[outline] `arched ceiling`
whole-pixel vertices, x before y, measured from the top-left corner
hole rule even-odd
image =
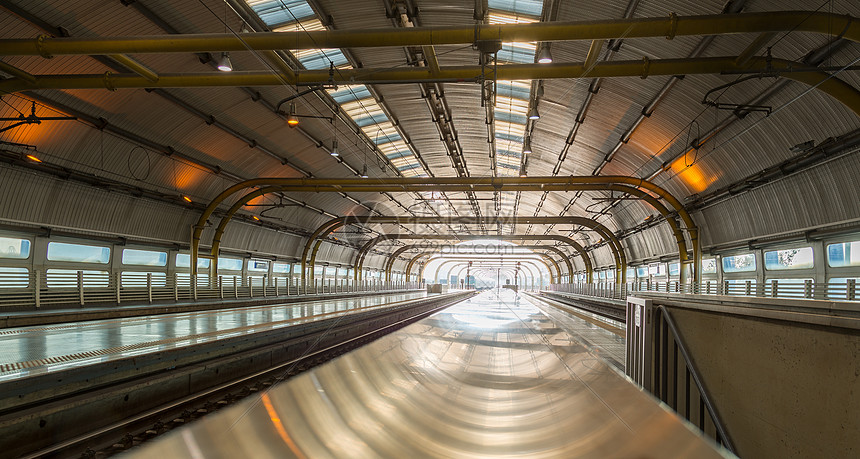
[[[27,124],[0,132],[5,167],[62,178],[69,170],[90,176],[90,185],[135,187],[165,206],[187,206],[181,195],[203,204],[237,181],[255,177],[359,177],[403,177],[625,175],[650,179],[696,209],[708,243],[716,245],[742,238],[731,233],[736,227],[746,238],[860,219],[857,204],[827,205],[856,197],[857,183],[825,190],[825,203],[805,204],[779,198],[779,217],[760,222],[728,221],[714,216],[741,215],[749,220],[768,206],[763,200],[793,192],[801,198],[829,180],[857,169],[856,150],[860,116],[820,89],[786,78],[790,73],[754,71],[767,55],[805,70],[818,67],[851,90],[860,89],[860,45],[845,38],[839,26],[825,33],[802,32],[811,13],[771,25],[780,32],[597,40],[555,41],[548,44],[556,65],[575,63],[586,68],[578,77],[498,81],[489,94],[477,81],[408,81],[329,87],[291,100],[301,118],[298,128],[287,127],[285,114],[274,111],[279,102],[309,88],[290,84],[120,89],[32,89],[1,95],[0,117],[13,118],[35,109],[36,116],[75,116],[77,120]],[[420,0],[131,0],[11,0],[0,5],[0,39],[33,39],[41,34],[85,38],[229,33],[237,37],[261,31],[353,31],[363,29],[397,30],[418,27],[468,27],[504,23],[613,20],[788,11],[814,11],[859,17],[860,5],[854,1],[705,1]],[[600,191],[568,192],[348,193],[286,193],[259,198],[241,212],[273,227],[308,232],[335,215],[461,215],[588,216],[629,237],[625,245],[637,258],[672,253],[672,233],[647,221],[656,212],[639,200],[609,200],[619,195]],[[273,74],[287,65],[300,75],[314,69],[344,75],[352,68],[383,71],[479,65],[481,43],[405,47],[383,46],[319,50],[231,51],[234,73]],[[124,56],[58,55],[50,59],[35,55],[7,55],[0,44],[6,87],[31,75],[98,75],[102,86],[113,86],[107,73],[135,76],[127,58],[156,74],[221,74],[213,67],[221,52],[134,53]],[[591,247],[598,239],[574,225],[483,226],[429,225],[420,232],[491,234],[562,234]],[[666,59],[737,57],[742,53],[750,57],[732,73],[643,75]],[[749,181],[750,176],[819,151],[828,141],[839,144],[788,182],[772,185],[773,179]],[[543,43],[502,43],[497,67],[533,62]],[[626,61],[639,63],[643,70],[625,77],[592,77],[588,70]],[[739,184],[763,188],[722,205],[727,194],[713,194]],[[341,243],[360,244],[369,234],[349,227],[335,233]],[[825,163],[849,152],[849,166]],[[26,161],[26,154],[36,155],[52,169]],[[399,228],[380,224],[373,229],[386,234]],[[526,114],[537,107],[541,118],[528,121]],[[48,193],[34,188],[35,199],[48,199]],[[609,251],[603,247],[600,257],[611,265]],[[329,155],[336,139],[339,157]],[[533,153],[522,153],[529,142]]]

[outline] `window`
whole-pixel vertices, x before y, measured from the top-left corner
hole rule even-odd
[[[217,266],[218,270],[224,270],[241,271],[243,266],[243,259],[220,257]]]
[[[287,263],[282,263],[274,262],[273,265],[272,269],[273,273],[280,274],[289,274],[290,272],[291,264]]]
[[[611,269],[606,271],[606,278],[609,280],[614,280],[615,278],[615,270],[614,270]]]
[[[723,271],[729,273],[755,271],[756,267],[755,258],[754,254],[742,254],[740,255],[725,257],[722,258]]]
[[[672,276],[680,276],[680,263],[670,263],[669,266],[669,275]]]
[[[657,264],[652,264],[648,266],[648,274],[656,276],[666,276],[666,265],[662,263]]]
[[[640,278],[648,277],[648,267],[644,266],[642,266],[636,268],[636,276]]]
[[[715,258],[710,258],[708,259],[702,259],[702,274],[717,274],[717,266]]]
[[[764,254],[765,266],[767,270],[779,270],[802,269],[812,268],[814,266],[813,255],[813,249],[810,247],[798,248],[765,252]]]
[[[63,269],[47,269],[46,274],[47,287],[51,288],[72,287],[77,287],[77,270]],[[94,287],[109,287],[109,275],[107,271],[82,270],[82,275],[83,287],[87,288]]]
[[[0,267],[0,288],[25,288],[29,286],[29,272],[27,268],[9,267]]]
[[[598,278],[601,279],[606,279],[606,271],[602,270],[598,272]]]
[[[106,247],[102,247],[67,243],[51,242],[48,244],[47,257],[49,261],[57,261],[81,262],[107,264],[110,259],[110,249]]]
[[[166,266],[167,262],[167,253],[165,252],[130,249],[124,249],[122,255],[122,263],[128,265],[160,266],[161,267]]]
[[[248,271],[263,272],[268,272],[269,261],[263,260],[259,260],[251,259],[248,264]]]
[[[0,237],[0,258],[25,259],[29,258],[31,243],[29,240],[25,239],[4,237]]]
[[[180,253],[176,255],[175,263],[177,268],[190,268],[190,254]],[[211,259],[198,257],[197,264],[198,269],[207,269],[210,267]]]
[[[635,269],[633,268],[627,268],[626,273],[626,278],[629,280],[631,280],[635,278]]]
[[[328,278],[334,277],[336,273],[336,268],[334,267],[326,267],[325,272],[325,276]]]
[[[829,266],[834,267],[860,266],[860,241],[851,241],[853,242],[848,242],[833,244],[827,246],[827,256]]]
[[[152,287],[166,287],[166,273],[160,272],[141,272],[125,271],[121,273],[121,286],[124,288],[136,287],[143,288],[147,287],[147,274],[151,274],[151,283]],[[199,283],[200,277],[198,277],[198,285]]]

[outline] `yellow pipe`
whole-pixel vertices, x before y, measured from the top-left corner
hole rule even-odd
[[[757,57],[750,59],[750,65],[740,66],[736,64],[736,57],[649,60],[647,66],[641,61],[621,61],[600,63],[587,70],[582,63],[560,64],[511,64],[498,67],[497,78],[507,80],[534,79],[606,78],[617,77],[698,74],[717,74],[729,72],[754,72],[783,71],[780,76],[813,86],[845,105],[860,116],[860,92],[849,84],[824,72],[816,71],[789,71],[796,63],[782,59],[772,59],[769,68],[765,58]],[[38,75],[34,83],[16,79],[0,81],[0,93],[13,93],[28,90],[53,89],[99,89],[206,87],[259,86],[284,85],[281,76],[266,72],[215,72],[195,74],[163,74],[156,83],[140,76],[128,74],[113,74],[109,72],[102,75]],[[483,74],[479,66],[441,68],[438,73],[431,73],[427,68],[401,69],[345,69],[337,72],[331,82],[337,84],[354,84],[407,83],[419,81],[436,82],[474,82]],[[330,77],[325,72],[305,71],[296,77],[298,84],[314,84],[327,83]]]
[[[49,57],[57,55],[91,55],[210,52],[260,50],[418,46],[430,46],[450,44],[471,44],[483,40],[500,40],[504,42],[539,42],[601,39],[692,36],[795,31],[830,35],[838,33],[851,41],[860,41],[860,26],[851,16],[808,11],[771,11],[769,12],[689,16],[671,16],[659,18],[638,18],[597,21],[555,22],[543,22],[528,24],[484,25],[453,27],[341,30],[247,33],[239,37],[229,34],[197,34],[126,37],[76,38],[41,36],[35,39],[12,39],[0,40],[0,55],[25,55]]]
[[[29,83],[35,83],[37,80],[35,76],[14,66],[0,60],[0,71],[2,71]]]
[[[157,73],[135,60],[123,55],[119,54],[108,56],[112,59],[141,76],[151,83],[155,83],[160,79]]]

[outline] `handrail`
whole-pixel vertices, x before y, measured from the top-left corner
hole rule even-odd
[[[702,381],[697,368],[687,349],[684,339],[674,321],[669,310],[664,305],[658,305],[654,308],[661,312],[674,337],[675,342],[683,357],[686,365],[695,383],[702,401],[707,408],[711,416],[719,437],[719,441],[730,451],[734,454],[737,454],[730,437],[724,426],[721,418],[716,408],[711,401],[707,391]]]

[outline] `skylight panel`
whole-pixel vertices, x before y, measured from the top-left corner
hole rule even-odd
[[[308,49],[291,51],[298,61],[299,60],[304,67],[311,70],[328,69],[331,64],[338,68],[349,67],[349,63],[345,55],[338,49],[332,49]]]
[[[283,24],[289,22],[299,21],[306,18],[315,16],[314,12],[308,3],[304,0],[246,0],[247,3],[267,25],[272,25]]]
[[[524,16],[519,14],[505,11],[496,10],[489,12],[488,17],[489,24],[519,24],[534,23],[539,21],[539,13],[533,17]]]
[[[401,136],[397,131],[395,126],[388,121],[386,122],[363,127],[362,130],[369,138],[373,140],[375,144],[379,145],[400,140]]]
[[[402,137],[379,104],[375,100],[366,85],[348,85],[333,89],[326,90],[329,95],[357,125],[362,131],[390,160],[417,161],[412,150],[403,142]],[[276,32],[306,32],[327,30],[306,0],[246,0],[247,4]],[[352,68],[347,57],[341,49],[299,49],[289,51],[304,68],[312,70],[328,69],[332,65],[339,69]],[[411,176],[426,176],[420,163],[409,163],[404,171]]]
[[[528,112],[529,101],[527,100],[507,97],[497,95],[496,98],[495,111],[504,111],[508,113],[526,116]]]
[[[341,108],[350,118],[354,119],[365,117],[370,117],[385,116],[381,106],[378,105],[375,100],[371,98],[367,98],[342,104]],[[388,120],[386,116],[384,120]]]
[[[543,0],[488,0],[488,8],[496,10],[501,10],[533,16],[539,16],[542,14]]]
[[[313,17],[308,19],[296,21],[289,24],[271,29],[275,32],[292,32],[315,31],[322,31],[326,30],[322,23],[315,17]]]
[[[496,120],[495,123],[496,128],[496,132],[523,137],[525,133],[525,125]]]
[[[336,102],[342,106],[348,102],[349,102],[361,99],[371,98],[371,95],[368,89],[365,85],[350,85],[346,86],[340,86],[336,89],[328,89],[327,92]]]
[[[521,144],[523,141],[523,137],[507,133],[496,132],[495,137],[498,141],[507,141],[519,143]]]
[[[501,80],[497,82],[497,96],[502,96],[528,100],[530,95],[531,85],[530,81],[524,80]]]

